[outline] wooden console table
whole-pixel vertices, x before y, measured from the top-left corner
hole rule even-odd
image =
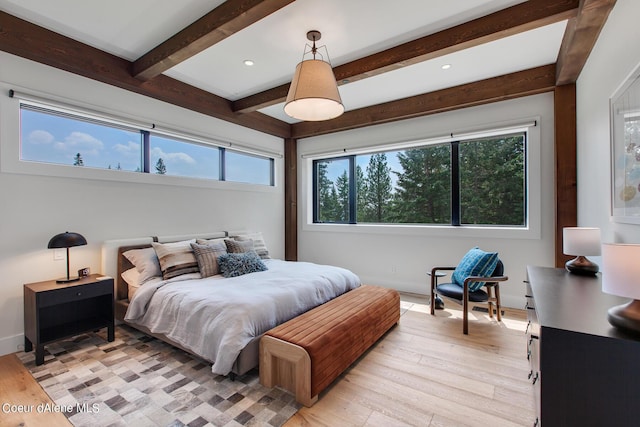
[[[600,274],[596,277],[577,276],[560,269],[528,266],[527,271],[527,310],[530,323],[527,329],[528,356],[531,366],[530,379],[536,389],[537,419],[533,425],[558,426],[638,426],[637,404],[640,393],[640,336],[628,334],[615,328],[608,323],[607,310],[628,300],[603,293]]]

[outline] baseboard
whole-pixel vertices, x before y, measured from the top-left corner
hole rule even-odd
[[[0,355],[4,355],[14,353],[18,351],[24,351],[24,334],[17,334],[17,335],[1,338],[0,339]]]

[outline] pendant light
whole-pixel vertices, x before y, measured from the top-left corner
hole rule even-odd
[[[297,65],[286,100],[284,108],[285,113],[291,117],[304,121],[317,121],[328,120],[339,116],[345,111],[342,103],[333,71],[327,55],[327,62],[323,59],[317,59],[316,56],[320,56],[316,43],[321,37],[321,33],[316,30],[307,32],[307,38],[314,43],[310,46],[306,45],[302,61]],[[314,58],[305,60],[304,56],[310,52]],[[306,51],[308,46],[311,51]]]

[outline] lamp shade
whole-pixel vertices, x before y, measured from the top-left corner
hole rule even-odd
[[[78,246],[87,245],[87,241],[81,234],[69,231],[62,233],[58,234],[52,237],[49,242],[47,247],[50,249],[61,248],[66,248]]]
[[[600,229],[598,228],[580,227],[565,227],[563,230],[563,253],[567,255],[582,256],[596,256],[601,254],[601,242]]]
[[[327,62],[317,59],[303,60],[297,65],[286,100],[284,108],[285,113],[294,118],[305,121],[319,121],[331,119],[339,116],[343,113],[344,109],[331,65]]]
[[[606,293],[634,299],[640,299],[640,245],[636,244],[602,244],[602,290]]]

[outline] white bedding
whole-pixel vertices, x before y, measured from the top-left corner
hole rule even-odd
[[[359,277],[347,269],[304,262],[290,262],[266,258],[267,271],[248,274],[232,278],[217,276],[201,279],[182,280],[185,276],[166,281],[154,280],[147,282],[140,287],[131,301],[125,317],[127,321],[145,326],[153,333],[161,333],[193,352],[213,362],[212,372],[227,376],[240,352],[251,340],[277,325],[360,285]]]

